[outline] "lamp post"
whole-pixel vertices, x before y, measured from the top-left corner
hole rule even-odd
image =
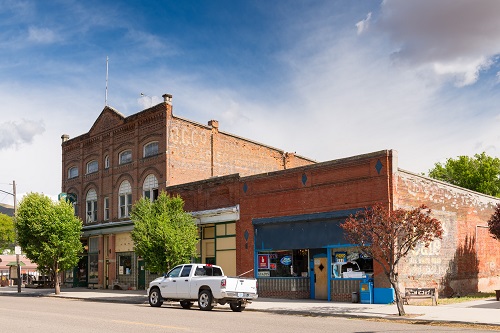
[[[21,270],[20,265],[19,256],[21,253],[21,249],[19,246],[15,246],[16,261],[17,267],[17,279],[18,293],[21,293],[21,280],[22,282],[21,275]],[[12,184],[13,188],[13,193],[8,192],[1,190],[0,191],[1,192],[8,194],[13,196],[14,204],[14,218],[17,211],[16,194],[16,186],[15,179]]]

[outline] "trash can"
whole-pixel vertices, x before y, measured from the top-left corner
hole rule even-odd
[[[359,303],[359,296],[358,292],[352,292],[352,303]]]

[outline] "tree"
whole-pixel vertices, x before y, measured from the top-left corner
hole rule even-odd
[[[398,263],[413,249],[420,243],[427,248],[435,238],[441,238],[443,232],[440,221],[431,217],[431,210],[423,205],[410,210],[400,209],[391,211],[380,204],[376,204],[372,207],[358,212],[347,219],[340,226],[344,230],[346,239],[353,244],[357,244],[361,252],[379,263],[394,289],[399,315],[404,317],[405,313],[398,283]]]
[[[164,192],[161,192],[156,201],[152,202],[146,198],[141,198],[134,206],[131,213],[131,217],[134,222],[134,229],[132,232],[132,237],[136,253],[144,258],[147,269],[153,272],[163,272],[170,269],[176,265],[188,262],[196,255],[196,247],[198,240],[198,230],[191,215],[184,211],[184,202],[179,196],[171,197]]]
[[[48,197],[42,194],[34,193],[29,193],[21,200],[16,215],[16,222],[15,224],[18,236],[18,241],[27,257],[38,265],[39,269],[45,269],[50,272],[54,280],[56,294],[60,294],[60,272],[75,267],[79,260],[79,255],[83,250],[82,244],[80,238],[82,223],[74,214],[73,206],[69,203],[65,201],[54,202]]]
[[[488,225],[490,233],[498,240],[500,240],[500,203],[498,203],[494,212],[488,221]]]
[[[460,156],[456,159],[449,158],[444,165],[440,163],[436,163],[433,169],[429,170],[429,177],[440,180],[462,187],[489,195],[494,196],[500,196],[500,159],[489,156],[484,153],[479,154],[475,154],[473,158],[466,156]]]
[[[0,255],[6,249],[14,247],[15,235],[14,221],[11,217],[5,214],[0,213]]]

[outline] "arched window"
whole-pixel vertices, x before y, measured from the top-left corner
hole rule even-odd
[[[94,173],[98,171],[98,162],[95,160],[93,160],[87,163],[87,168],[86,173],[89,174]]]
[[[158,141],[154,141],[156,142],[151,142],[147,144],[144,146],[143,157],[147,157],[157,155],[159,150],[158,145]]]
[[[132,160],[132,151],[130,150],[124,150],[126,151],[122,151],[119,155],[119,164],[123,164],[130,163]]]
[[[110,155],[106,155],[104,159],[104,168],[107,169],[110,167],[109,156]]]
[[[151,174],[146,177],[146,178],[143,184],[143,196],[151,201],[153,201],[157,199],[158,195],[158,182],[156,177],[152,174]]]
[[[97,195],[96,190],[92,189],[87,192],[86,201],[86,219],[87,223],[92,222],[96,222],[97,220]]]
[[[68,179],[74,178],[78,177],[78,167],[74,166],[68,169]]]
[[[130,183],[127,181],[123,181],[120,186],[119,191],[119,218],[122,218],[129,217],[130,212],[132,208],[132,189]]]

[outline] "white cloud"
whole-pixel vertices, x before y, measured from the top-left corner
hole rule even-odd
[[[30,27],[28,33],[28,37],[29,41],[36,42],[34,43],[49,44],[55,42],[58,38],[56,34],[53,30],[46,28]]]
[[[366,31],[369,27],[371,19],[372,13],[368,13],[366,19],[363,20],[356,23],[357,30],[357,34],[359,35]]]
[[[496,55],[500,53],[500,2],[495,0],[444,0],[438,1],[430,0],[408,1],[386,0],[382,4],[380,16],[374,24],[376,31],[386,34],[396,46],[397,50],[394,54],[395,58],[412,66],[430,68],[438,76],[442,75],[453,78],[458,86],[470,85],[476,82],[482,70],[488,67]]]
[[[17,147],[18,146],[25,143],[31,143],[35,135],[41,135],[45,130],[43,122],[39,121],[35,121],[27,120],[23,119],[21,123],[15,122],[7,122],[0,125],[2,129],[0,133],[0,150],[3,149],[9,148],[13,146]]]

